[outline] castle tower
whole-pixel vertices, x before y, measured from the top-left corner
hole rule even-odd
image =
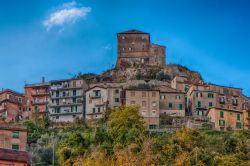
[[[118,41],[117,54],[118,56],[117,61],[116,68],[133,66],[134,65],[153,65],[162,66],[162,68],[165,64],[165,48],[166,47],[153,44],[150,43],[150,37],[149,33],[142,32],[137,30],[128,30],[130,31],[120,32],[122,33],[117,33],[117,43]]]

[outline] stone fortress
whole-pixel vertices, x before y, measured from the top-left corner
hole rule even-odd
[[[126,66],[144,65],[147,66],[158,66],[163,67],[166,65],[165,62],[166,55],[165,54],[166,47],[150,43],[150,35],[151,34],[136,30],[128,30],[128,31],[117,33],[117,41],[118,45],[117,50],[117,56],[118,54],[116,68],[120,68]]]

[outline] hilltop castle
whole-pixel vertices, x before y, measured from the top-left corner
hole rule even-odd
[[[117,51],[118,58],[117,59],[116,68],[125,67],[125,66],[144,65],[157,66],[164,67],[165,65],[165,56],[166,58],[165,51],[166,47],[164,46],[157,45],[150,42],[150,34],[136,30],[128,30],[128,31],[117,33],[117,40],[118,44]]]

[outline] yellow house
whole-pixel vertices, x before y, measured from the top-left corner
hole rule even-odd
[[[243,129],[244,125],[244,118],[243,111],[231,110],[227,109],[217,108],[214,107],[209,109],[206,115],[214,125],[214,128],[217,130],[221,130],[223,131],[229,129],[236,130]]]

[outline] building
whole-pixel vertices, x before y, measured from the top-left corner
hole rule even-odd
[[[149,129],[155,129],[159,127],[160,108],[159,105],[160,96],[160,92],[159,90],[151,89],[140,89],[129,88],[125,89],[125,105],[128,106],[139,106],[139,114],[144,118],[145,124]]]
[[[244,124],[244,129],[250,129],[250,109],[246,110],[243,110]]]
[[[185,115],[185,93],[181,92],[178,91],[170,87],[166,86],[158,86],[160,87],[156,88],[160,90],[160,98],[159,103],[160,111],[160,115],[167,115],[177,117],[184,117]]]
[[[73,122],[75,118],[79,118],[79,119],[83,118],[84,112],[84,99],[85,91],[88,87],[88,85],[83,80],[79,79],[68,79],[64,80],[55,80],[50,82],[50,93],[51,97],[49,101],[49,109],[50,119],[55,122]]]
[[[233,110],[229,109],[219,108],[214,107],[209,109],[206,115],[210,120],[211,124],[212,122],[214,126],[214,129],[219,130],[223,130],[221,131],[228,130],[238,130],[243,129],[244,119],[243,115],[243,111]]]
[[[171,88],[175,89],[180,92],[187,93],[192,84],[189,80],[188,82],[188,78],[185,76],[176,76],[171,82]]]
[[[27,141],[27,130],[25,127],[15,126],[5,125],[1,125],[0,128],[0,148],[6,149],[10,149],[20,151],[26,151]]]
[[[201,117],[206,115],[206,113],[210,107],[211,108],[217,106],[216,103],[217,94],[215,90],[213,89],[208,85],[204,84],[205,85],[192,85],[189,89],[187,93],[187,111],[188,115],[199,116]]]
[[[50,95],[49,91],[50,87],[50,85],[49,83],[41,82],[43,83],[32,84],[28,84],[24,86],[25,90],[26,108],[26,112],[22,115],[25,117],[29,117],[31,113],[36,112],[40,114],[38,115],[43,115],[48,112],[48,107]]]
[[[117,39],[118,45],[117,52],[118,56],[117,61],[116,68],[133,66],[138,65],[150,65],[161,66],[161,67],[165,66],[165,46],[161,46],[154,44],[151,43],[150,38],[150,34],[136,30],[128,30],[128,31],[117,33]]]
[[[106,84],[101,84],[91,85],[91,86],[86,92],[86,114],[85,116],[87,120],[93,119],[97,119],[102,117],[103,113],[108,109],[113,109],[122,105],[122,96],[123,84],[121,83],[104,83]]]
[[[5,90],[0,91],[0,123],[7,122],[7,123],[16,121],[21,119],[22,112],[25,111],[25,102],[24,95],[22,94],[9,89],[5,89]]]
[[[0,148],[0,165],[3,166],[26,166],[30,165],[30,161],[29,157],[28,152],[23,151],[19,151],[7,149]]]
[[[216,102],[215,106],[219,108],[227,109],[232,110],[242,111],[243,109],[244,102],[244,98],[242,93],[242,89],[241,88],[237,88],[222,86],[217,85],[213,84],[208,84],[212,90],[216,92],[217,96],[216,97]]]

